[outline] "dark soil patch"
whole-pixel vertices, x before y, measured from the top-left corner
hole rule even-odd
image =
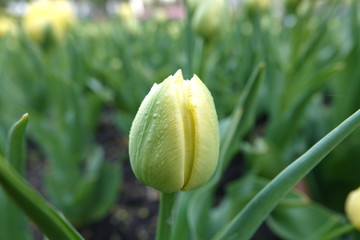
[[[149,240],[154,239],[156,229],[156,225],[159,196],[157,191],[138,182],[135,178],[130,167],[129,163],[124,163],[124,180],[117,204],[113,207],[109,216],[97,223],[95,223],[85,228],[80,229],[81,234],[88,240],[121,240],[119,239]]]

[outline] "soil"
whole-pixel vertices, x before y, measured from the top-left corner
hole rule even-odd
[[[140,183],[136,180],[128,163],[124,163],[123,167],[124,173],[124,182],[121,188],[117,204],[112,209],[110,215],[105,218],[104,219],[85,228],[79,229],[84,238],[88,240],[123,240],[127,239],[132,240],[149,240],[154,239],[156,228],[156,224],[158,207],[159,195],[157,191]]]

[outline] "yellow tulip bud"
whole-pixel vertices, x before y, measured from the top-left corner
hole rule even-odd
[[[255,18],[257,14],[260,14],[268,12],[270,8],[270,5],[269,0],[245,0],[244,3],[244,8],[250,18]]]
[[[0,36],[3,36],[9,34],[15,34],[16,32],[16,28],[17,28],[15,23],[11,18],[5,17],[0,17]]]
[[[245,4],[246,7],[255,9],[259,9],[263,11],[269,10],[268,9],[270,5],[269,2],[269,0],[245,0],[244,4]]]
[[[207,182],[213,174],[217,165],[219,150],[219,131],[216,111],[214,105],[212,96],[206,87],[195,74],[191,80],[184,80],[180,69],[174,76],[170,76],[159,84],[154,84],[150,91],[143,101],[132,124],[129,140],[129,151],[131,166],[137,178],[145,184],[149,185],[162,192],[173,192],[190,190],[199,187]]]
[[[139,22],[129,2],[122,2],[124,3],[120,4],[119,12],[119,16],[122,22],[123,22],[123,26],[131,33],[133,34],[137,34],[140,33],[140,27]]]
[[[204,0],[186,0],[187,5],[188,9],[190,12],[194,12],[197,7],[199,3],[200,2]]]
[[[193,25],[194,30],[197,34],[205,39],[209,39],[219,34],[224,27],[225,9],[225,0],[214,0],[204,1],[204,0],[199,2],[194,14]]]
[[[119,9],[118,13],[120,18],[127,19],[132,19],[136,17],[134,12],[133,11],[129,2],[123,2],[123,3],[119,5]]]
[[[72,7],[68,1],[64,0],[39,0],[33,2],[28,5],[26,13],[24,17],[23,22],[24,28],[27,34],[33,39],[38,42],[42,42],[46,36],[46,31],[51,30],[51,33],[55,39],[62,39],[67,29],[72,25],[75,20],[74,13]]]
[[[350,221],[354,226],[356,228],[360,230],[360,187],[355,190],[349,193],[349,194],[347,197],[345,204],[345,211]]]

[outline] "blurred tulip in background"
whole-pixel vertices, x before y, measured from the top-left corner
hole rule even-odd
[[[11,18],[3,16],[1,16],[0,19],[0,37],[5,35],[8,34],[15,34],[17,29],[17,27],[15,23]]]
[[[63,38],[65,33],[68,29],[74,22],[76,18],[72,7],[69,1],[65,0],[56,0],[52,1],[48,0],[38,0],[28,4],[26,12],[24,16],[23,23],[24,28],[27,34],[34,40],[38,42],[43,42],[47,34],[49,34],[54,38],[59,40]]]

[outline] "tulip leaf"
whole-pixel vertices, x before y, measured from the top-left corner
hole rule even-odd
[[[26,240],[31,239],[30,231],[27,228],[26,218],[22,212],[18,208],[5,194],[1,189],[0,192],[0,219],[2,223],[0,226],[0,239],[22,239]],[[9,164],[11,164],[17,172],[23,175],[25,162],[25,149],[24,142],[25,132],[28,121],[28,114],[24,114],[21,119],[12,126],[9,133],[8,140],[6,147],[6,158]],[[23,231],[14,231],[14,229],[20,228],[25,230]]]
[[[328,233],[337,229],[346,226],[345,220],[341,215],[331,211],[320,205],[315,203],[310,202],[305,204],[299,205],[280,204],[274,210],[267,220],[269,227],[277,234],[284,239],[293,240],[320,240],[331,239],[326,237]]]
[[[74,185],[74,189],[72,192],[72,196],[71,200],[66,206],[65,204],[64,213],[74,225],[79,226],[93,221],[90,209],[94,210],[94,206],[98,206],[98,204],[90,207],[88,206],[88,202],[93,201],[93,194],[96,189],[97,185],[96,184],[100,176],[104,158],[104,154],[102,148],[95,146],[91,151],[88,156],[82,171],[82,175]],[[100,196],[94,199],[99,200]]]
[[[117,165],[109,163],[104,163],[100,169],[100,173],[95,184],[95,190],[89,198],[89,202],[87,204],[87,209],[85,206],[85,211],[89,211],[89,209],[92,209],[90,214],[88,214],[89,219],[92,221],[98,220],[106,214],[108,213],[109,209],[113,206],[117,199],[121,183],[122,174],[121,168]]]
[[[0,184],[8,195],[28,216],[50,240],[83,240],[81,236],[70,224],[57,209],[56,209],[49,203],[26,182],[13,167],[11,167],[0,155]]]
[[[24,170],[25,158],[25,149],[24,140],[25,132],[28,121],[29,116],[28,114],[24,114],[20,120],[14,124],[10,130],[8,140],[7,147],[5,155],[6,160],[8,160],[13,167],[20,173],[22,174]]]
[[[343,140],[353,132],[356,128],[360,126],[360,110],[358,110],[341,124],[328,134],[305,153],[286,168],[278,175],[251,200],[242,211],[238,213],[236,217],[221,230],[217,234],[214,239],[232,239],[245,240],[250,238],[268,215],[288,192],[303,178],[332,150]]]
[[[61,188],[61,186],[67,182],[50,174],[46,175],[46,187],[48,193],[52,194],[52,199],[59,200],[55,203],[75,226],[84,226],[84,225],[95,221],[104,216],[110,208],[115,202],[117,198],[121,181],[121,168],[116,164],[104,162],[104,154],[101,147],[95,146],[88,156],[82,170],[82,173],[73,184],[72,188],[67,189],[53,190],[55,188]]]
[[[254,116],[255,107],[259,96],[259,91],[261,84],[262,76],[265,66],[263,63],[260,63],[257,68],[255,68],[246,85],[244,89],[241,93],[235,106],[228,122],[228,126],[224,130],[221,140],[220,152],[219,161],[220,164],[217,177],[219,178],[222,171],[224,171],[229,162],[230,158],[226,155],[234,142],[233,140],[241,138],[245,132],[249,129],[251,120]]]
[[[242,210],[251,199],[264,187],[269,183],[268,179],[258,176],[253,173],[249,173],[243,177],[228,184],[226,188],[226,192],[223,199],[221,201],[214,209],[211,213],[211,219],[212,223],[211,228],[212,236],[234,218],[238,212]],[[308,199],[302,194],[296,191],[292,191],[286,195],[286,197],[280,203],[293,206],[302,205],[308,202]]]

